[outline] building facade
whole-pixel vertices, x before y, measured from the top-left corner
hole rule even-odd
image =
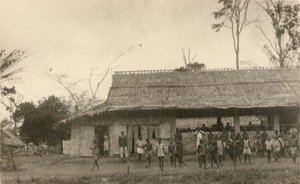
[[[139,136],[156,143],[157,138],[162,138],[166,145],[174,139],[176,128],[184,132],[188,132],[204,124],[211,128],[216,124],[225,126],[227,123],[233,127],[236,133],[250,126],[258,127],[250,130],[253,131],[262,126],[271,131],[276,130],[285,131],[294,126],[299,127],[300,121],[299,105],[300,101],[300,68],[271,69],[263,68],[259,69],[246,69],[236,70],[226,69],[178,72],[174,70],[117,72],[113,75],[112,84],[106,102],[68,120],[72,125],[71,140],[63,141],[64,153],[72,155],[91,156],[90,144],[95,136],[100,139],[100,150],[104,134],[109,136],[109,152],[111,156],[119,154],[118,139],[120,132],[124,131],[128,139],[128,148],[130,153],[135,153],[135,142]],[[192,135],[184,133],[186,147],[186,151],[197,148]]]

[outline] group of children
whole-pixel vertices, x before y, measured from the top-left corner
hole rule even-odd
[[[184,162],[183,161],[183,146],[181,133],[177,132],[175,136],[175,146],[171,141],[170,143],[167,150],[166,150],[161,138],[156,139],[158,142],[155,148],[149,140],[150,139],[146,139],[146,144],[144,144],[141,137],[136,141],[136,145],[138,156],[138,160],[141,161],[141,158],[144,153],[145,155],[146,160],[147,158],[148,164],[146,167],[150,167],[152,156],[154,152],[158,158],[159,162],[159,166],[162,171],[164,167],[164,157],[169,154],[171,165],[172,165],[176,167],[178,161],[179,167],[185,166]]]
[[[163,143],[162,144],[162,139],[159,138],[155,151],[152,144],[147,138],[146,143],[147,144],[142,144],[141,138],[136,142],[138,157],[140,162],[142,154],[145,154],[145,158],[147,159],[148,163],[149,164],[145,167],[150,167],[153,153],[155,152],[155,153],[158,158],[159,162],[159,166],[162,171],[163,171],[164,165],[164,157],[167,155],[169,155],[171,163],[172,166],[173,164],[176,168],[176,160],[178,160],[179,166],[184,166],[183,159],[182,160],[183,152],[183,145],[181,144],[177,144],[176,148],[171,141],[169,147],[168,145],[168,150],[165,150],[165,147]]]
[[[283,140],[281,135],[278,135],[275,131],[275,134],[272,139],[269,137],[268,136],[263,149],[263,150],[266,150],[268,161],[269,164],[271,161],[272,153],[275,161],[280,161],[280,158],[285,156],[285,153],[289,153],[288,154],[292,159],[295,165],[296,163],[296,159],[298,147],[298,140],[295,134],[291,134],[286,141]],[[264,151],[261,153],[263,154]]]
[[[233,131],[224,131],[215,135],[211,131],[207,134],[199,129],[194,133],[197,137],[197,154],[199,167],[206,169],[207,167],[207,161],[209,161],[212,169],[215,163],[219,167],[227,154],[235,164],[238,158],[241,163],[241,155],[244,155],[245,165],[247,162],[251,165],[251,149],[249,137],[246,132],[234,134],[236,133]],[[175,136],[175,143],[171,142],[170,143],[166,150],[161,138],[157,139],[158,142],[154,150],[154,147],[148,138],[145,144],[141,136],[136,142],[136,150],[138,154],[138,159],[140,162],[143,153],[149,164],[145,167],[150,167],[153,153],[158,157],[160,169],[163,171],[164,165],[164,158],[167,154],[170,158],[171,165],[176,167],[178,161],[179,167],[185,166],[183,159],[183,141],[181,132],[177,130]],[[296,163],[296,156],[298,148],[298,140],[295,134],[290,135],[287,140],[283,140],[282,136],[278,135],[278,131],[275,131],[275,135],[271,137],[264,131],[261,135],[258,131],[254,137],[254,147],[258,156],[263,156],[266,152],[269,163],[273,154],[273,156],[275,161],[279,161],[282,156],[287,152],[291,156],[294,163]],[[92,170],[94,170],[95,166],[99,169],[97,162],[99,158],[99,151],[97,139],[92,142],[91,148],[94,156],[94,165]],[[105,155],[108,156],[108,139],[105,135],[104,142],[104,147]],[[123,140],[127,140],[125,136]]]
[[[201,168],[203,164],[205,169],[206,169],[206,159],[210,160],[211,167],[213,168],[214,162],[219,168],[220,164],[222,167],[222,161],[225,157],[225,154],[227,154],[227,152],[234,163],[238,157],[241,162],[241,156],[239,155],[243,154],[244,156],[245,163],[247,163],[247,159],[251,165],[251,155],[250,142],[248,137],[246,134],[241,140],[239,134],[236,136],[232,134],[228,140],[223,136],[221,135],[215,135],[210,132],[207,137],[209,137],[206,139],[203,135],[203,139],[200,139],[199,142],[197,149],[197,153],[198,157],[199,165]]]
[[[266,151],[267,155],[268,161],[269,163],[273,154],[273,156],[275,161],[279,161],[281,157],[283,157],[286,151],[291,157],[294,163],[296,162],[296,157],[298,145],[298,140],[296,134],[291,134],[285,137],[286,138],[285,142],[282,138],[282,135],[279,135],[277,130],[275,130],[275,135],[269,137],[265,130],[261,135],[258,130],[254,138],[254,147],[256,152],[258,156],[263,156]],[[247,132],[239,133],[235,134],[233,130],[232,132],[224,132],[220,135],[215,137],[209,133],[208,138],[208,142],[217,142],[217,150],[216,154],[219,154],[220,158],[224,158],[227,153],[234,163],[238,158],[241,163],[241,155],[244,155],[245,164],[248,160],[251,165],[251,151],[250,140]],[[219,158],[219,163],[221,161]],[[220,150],[224,150],[223,152]]]

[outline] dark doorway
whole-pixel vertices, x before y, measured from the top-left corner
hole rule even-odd
[[[285,109],[281,111],[280,116],[280,132],[286,132],[290,130],[292,128],[296,126],[297,126],[298,116],[298,112],[297,110],[289,109]]]
[[[95,129],[95,136],[98,138],[99,142],[99,150],[101,155],[104,155],[104,149],[103,145],[104,141],[104,135],[107,135],[108,137],[108,126],[96,126]]]
[[[128,134],[128,150],[130,154],[135,154],[136,152],[136,142],[139,138],[139,137],[141,134],[141,127],[139,126],[128,126],[128,130],[127,128]]]

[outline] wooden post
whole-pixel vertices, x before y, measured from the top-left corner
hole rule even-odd
[[[129,175],[129,159],[127,157],[127,178]]]
[[[238,110],[235,110],[234,117],[234,129],[235,133],[241,132],[240,131],[240,119],[239,115]]]
[[[275,111],[275,113],[273,115],[274,130],[274,131],[277,130],[278,130],[279,135],[280,133],[280,126],[279,115],[278,111]]]
[[[300,127],[300,108],[298,111],[298,122],[297,120],[298,125],[297,125],[299,129]]]
[[[236,109],[234,112],[234,132],[236,133],[240,132],[240,119],[238,110]],[[236,173],[236,160],[237,162],[236,153],[236,143],[235,136],[233,139],[234,143],[233,141],[234,149],[234,170]]]

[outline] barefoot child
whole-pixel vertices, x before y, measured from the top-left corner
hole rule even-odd
[[[146,139],[146,143],[147,142],[144,146],[145,154],[145,156],[148,161],[148,167],[150,167],[152,154],[153,147],[149,140],[150,139]]]
[[[244,156],[245,164],[247,163],[247,157],[249,161],[249,164],[251,164],[251,155],[250,142],[247,135],[244,137],[243,144],[243,152]]]
[[[198,154],[199,167],[202,167],[203,162],[204,164],[204,169],[206,169],[206,146],[203,140],[200,140],[200,144],[199,142],[197,153],[198,153],[197,156]]]
[[[162,172],[163,170],[164,163],[164,159],[165,153],[164,146],[161,141],[163,140],[160,138],[158,140],[157,149],[156,147],[157,156],[159,160],[159,165]]]
[[[289,141],[290,152],[292,159],[294,163],[295,164],[296,164],[297,148],[297,143],[298,145],[297,140],[297,139],[295,135],[293,133],[292,136]]]
[[[272,140],[271,142],[270,137],[268,137],[265,143],[266,152],[267,152],[268,163],[270,163],[271,159],[272,145]]]
[[[94,161],[93,167],[91,171],[93,171],[95,167],[96,166],[99,171],[98,161],[100,157],[99,146],[99,142],[97,138],[94,138],[94,139],[91,144],[90,149],[92,150]]]
[[[217,136],[217,144],[218,158],[219,164],[222,166],[221,162],[224,154],[224,150],[223,141],[221,138],[221,136]]]
[[[144,142],[142,140],[142,136],[139,136],[139,138],[136,142],[136,146],[138,155],[138,161],[141,161],[141,158],[144,152],[143,146]]]
[[[278,137],[275,137],[275,142],[274,140],[273,146],[274,156],[275,162],[280,161],[280,156],[281,144],[279,140],[278,141]]]
[[[179,166],[180,167],[184,167],[185,165],[183,161],[183,146],[182,142],[178,142],[176,145],[176,156],[178,160]]]
[[[168,151],[171,163],[172,167],[173,165],[176,166],[175,151],[175,147],[172,142],[171,140],[169,147],[168,145]]]
[[[217,160],[218,160],[217,155],[218,155],[217,144],[214,140],[213,142],[208,143],[210,144],[208,152],[209,152],[211,165],[212,169],[213,167],[213,163],[216,163],[219,168],[219,164]]]

